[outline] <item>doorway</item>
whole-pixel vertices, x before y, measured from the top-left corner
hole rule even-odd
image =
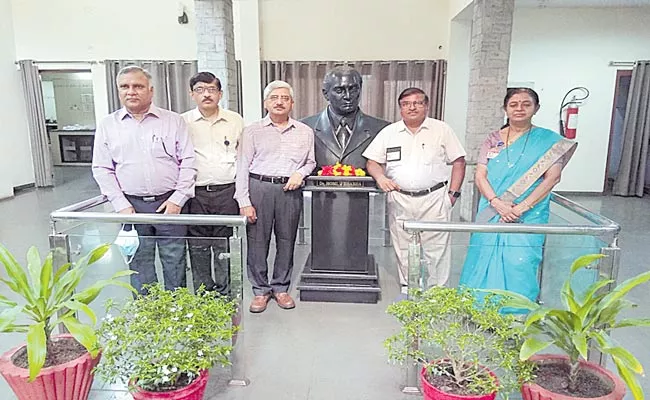
[[[615,89],[610,127],[610,133],[606,171],[605,177],[604,194],[611,194],[614,181],[618,173],[622,155],[623,139],[624,123],[632,75],[632,70],[617,70]]]

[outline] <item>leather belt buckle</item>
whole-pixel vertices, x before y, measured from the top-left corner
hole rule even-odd
[[[213,192],[218,190],[212,186],[214,185],[209,185],[209,184],[205,186],[205,190],[208,192]]]
[[[279,184],[283,183],[283,178],[281,177],[270,177],[270,182],[274,184]]]
[[[156,200],[156,196],[143,196],[142,199],[142,201],[147,202],[155,202]]]

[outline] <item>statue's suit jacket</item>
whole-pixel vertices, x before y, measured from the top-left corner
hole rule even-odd
[[[360,109],[357,113],[353,132],[344,151],[340,148],[334,136],[334,131],[328,115],[328,108],[318,114],[307,117],[300,121],[313,128],[315,139],[315,157],[318,168],[324,165],[333,165],[337,162],[365,169],[366,165],[366,160],[362,154],[380,130],[389,124],[389,122],[364,114]]]

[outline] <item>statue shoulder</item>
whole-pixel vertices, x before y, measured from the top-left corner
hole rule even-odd
[[[391,124],[391,122],[368,115],[364,113],[362,113],[362,118],[365,120],[364,123],[369,125],[376,129],[376,130],[380,130]]]
[[[321,116],[322,112],[300,119],[299,121],[306,125],[307,125],[313,129],[316,125],[318,122]]]

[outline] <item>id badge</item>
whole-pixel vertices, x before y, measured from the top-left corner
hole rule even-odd
[[[498,156],[499,154],[499,150],[500,149],[492,147],[487,153],[487,159],[492,159]]]
[[[391,147],[386,149],[386,160],[387,162],[396,161],[400,161],[401,159],[401,147]]]

